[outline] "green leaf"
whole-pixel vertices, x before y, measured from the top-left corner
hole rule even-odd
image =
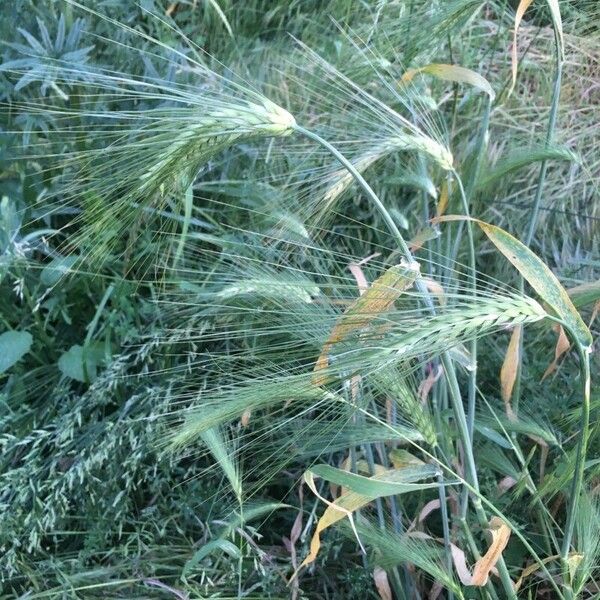
[[[408,70],[402,77],[402,82],[409,82],[417,73],[425,73],[446,81],[457,83],[466,83],[487,94],[492,101],[496,96],[490,84],[485,77],[470,69],[456,65],[436,63],[433,63],[422,67]]]
[[[592,335],[574,305],[568,293],[547,265],[530,249],[512,235],[500,228],[477,219],[456,215],[449,215],[432,219],[433,223],[468,220],[476,222],[496,247],[517,269],[523,277],[550,308],[581,345],[586,348],[590,348],[593,342]]]
[[[558,317],[584,347],[590,347],[593,341],[590,331],[583,321],[565,289],[550,269],[537,255],[521,242],[507,232],[500,228],[481,221],[477,221],[481,228],[498,249],[519,271],[537,293],[553,310]]]
[[[597,281],[585,283],[566,290],[574,305],[578,309],[596,302],[600,301],[600,280]]]
[[[386,496],[395,495],[428,488],[438,487],[439,483],[415,483],[424,479],[434,477],[439,474],[439,469],[433,465],[424,465],[406,468],[400,470],[391,469],[371,477],[366,477],[323,464],[312,467],[309,472],[314,476],[320,477],[350,490],[356,493],[373,499]]]
[[[50,287],[58,283],[62,277],[68,273],[76,262],[78,257],[74,256],[69,256],[65,257],[59,257],[52,260],[42,271],[40,276],[40,280],[43,285]]]
[[[574,162],[578,162],[579,160],[576,154],[564,146],[550,146],[546,147],[537,147],[511,151],[508,157],[500,160],[492,169],[488,169],[485,175],[479,179],[476,186],[479,190],[487,188],[492,186],[512,172],[535,162],[551,160],[564,160]]]
[[[22,331],[8,331],[0,335],[0,374],[3,373],[11,367],[25,355],[29,352],[33,339],[30,333]]]
[[[83,383],[88,383],[94,381],[97,375],[97,368],[103,357],[103,350],[101,345],[97,344],[93,344],[83,347],[79,345],[74,345],[66,352],[61,356],[58,362],[58,366],[62,374],[70,378]]]
[[[202,546],[185,565],[181,576],[184,577],[190,573],[203,559],[217,550],[221,550],[230,556],[235,559],[239,559],[241,555],[239,548],[229,541],[222,539],[216,539]]]

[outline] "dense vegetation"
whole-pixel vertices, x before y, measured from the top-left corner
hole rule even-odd
[[[330,0],[140,0],[13,0],[0,3],[0,451],[0,598],[383,598],[600,598],[600,497],[598,357],[592,351],[600,320],[600,158],[597,134],[600,115],[600,13],[597,1],[555,0]]]

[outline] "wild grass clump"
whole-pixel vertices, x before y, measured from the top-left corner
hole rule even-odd
[[[97,6],[93,3],[20,1],[2,8],[3,60],[0,70],[0,188],[0,398],[5,417],[0,421],[0,597],[9,598],[287,597],[342,598],[592,598],[598,591],[597,409],[598,238],[598,155],[593,140],[598,46],[588,16],[598,13],[592,3],[519,3],[524,15],[517,29],[512,3],[471,1],[352,3],[336,0],[326,8],[282,2],[222,2]]]

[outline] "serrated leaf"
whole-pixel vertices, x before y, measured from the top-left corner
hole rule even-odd
[[[21,359],[24,355],[28,353],[32,345],[33,339],[30,333],[22,331],[8,331],[0,335],[0,374],[5,372]]]

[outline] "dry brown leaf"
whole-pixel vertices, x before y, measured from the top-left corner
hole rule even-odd
[[[373,576],[375,583],[379,596],[383,600],[393,600],[393,596],[388,579],[387,574],[382,568],[376,567],[373,572]]]
[[[429,374],[419,385],[418,390],[418,394],[421,401],[425,403],[433,386],[439,379],[443,373],[443,369],[440,364],[436,369],[431,369]]]
[[[405,450],[401,449],[392,449],[389,453],[389,458],[394,468],[398,469],[402,469],[407,467],[416,466],[420,466],[425,464],[422,460],[416,457],[409,452]]]
[[[523,582],[523,580],[538,570],[541,566],[537,563],[533,563],[535,564],[530,565],[523,570],[519,578],[515,584],[515,591],[519,590]],[[560,555],[554,555],[545,558],[541,561],[543,565],[555,560],[560,559]]]
[[[356,263],[351,263],[348,267],[355,279],[359,290],[359,294],[362,296],[369,286],[368,282],[360,265]]]
[[[498,484],[498,495],[501,495],[516,485],[517,481],[513,478],[509,476],[505,476]]]
[[[553,360],[544,373],[542,377],[542,381],[555,371],[561,358],[570,348],[570,342],[562,326],[556,325],[555,329],[558,333],[558,337]]]
[[[490,521],[490,531],[492,536],[492,540],[489,549],[482,558],[478,560],[474,568],[471,585],[476,586],[482,586],[486,585],[490,572],[500,558],[508,542],[511,532],[510,528],[503,520],[498,517],[493,517]]]
[[[251,416],[251,411],[250,409],[246,409],[243,413],[240,420],[242,427],[246,428],[249,424]]]
[[[425,504],[425,505],[421,510],[417,518],[413,520],[409,527],[408,526],[407,532],[411,532],[415,529],[416,525],[422,523],[427,517],[430,514],[435,510],[439,509],[441,505],[439,500],[435,499],[437,500],[432,500]]]
[[[513,330],[502,367],[500,373],[501,391],[507,416],[511,419],[515,419],[511,404],[512,393],[515,382],[520,362],[520,341],[522,333],[522,326],[518,325]]]

